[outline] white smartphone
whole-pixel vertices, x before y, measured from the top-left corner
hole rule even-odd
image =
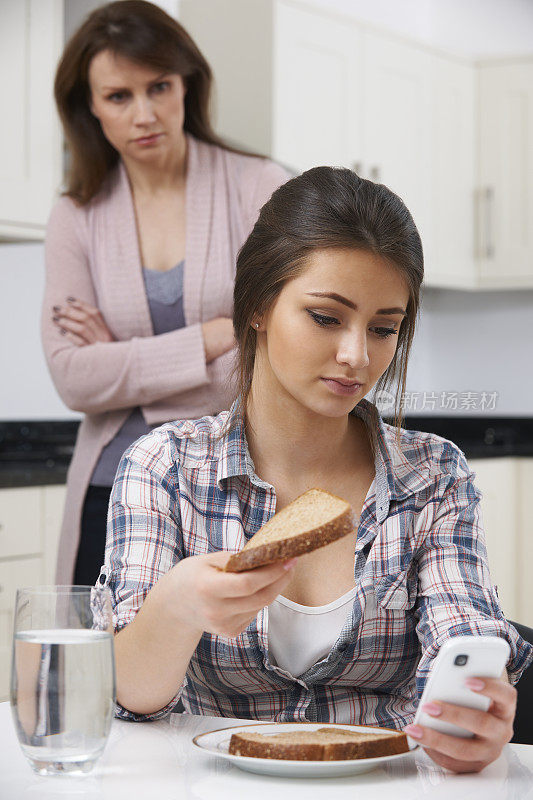
[[[490,698],[469,689],[464,682],[467,677],[496,678],[502,675],[510,653],[510,646],[504,639],[494,636],[480,636],[466,635],[451,638],[442,645],[432,667],[416,712],[414,722],[442,732],[464,738],[473,737],[472,732],[423,712],[421,707],[428,702],[437,700],[486,711],[490,705]]]

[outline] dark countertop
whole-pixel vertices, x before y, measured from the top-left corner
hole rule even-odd
[[[79,424],[77,420],[26,421],[0,422],[0,488],[64,484],[72,454]],[[463,450],[468,458],[521,457],[533,457],[533,417],[441,416],[420,415],[405,417],[403,428],[431,432],[451,440]]]
[[[38,421],[26,421],[0,422],[0,488],[60,484],[64,484],[72,455],[79,424],[78,420],[67,420]]]
[[[517,417],[463,416],[440,416],[410,415],[405,418],[403,427],[410,430],[418,430],[433,433],[452,441],[463,451],[468,459],[503,457],[533,457],[533,417]]]

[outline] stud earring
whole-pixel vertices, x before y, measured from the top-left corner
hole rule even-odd
[[[259,327],[259,323],[256,322],[255,324],[255,328],[258,329]]]

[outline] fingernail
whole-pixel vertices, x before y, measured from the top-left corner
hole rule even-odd
[[[297,562],[299,560],[296,558],[294,558],[284,564],[284,569],[287,570],[291,569]]]
[[[439,704],[432,702],[428,702],[430,703],[426,703],[422,706],[422,710],[427,713],[431,716],[439,716],[442,712],[442,708]]]
[[[56,305],[52,307],[54,312],[59,312],[61,309],[61,307]]]
[[[411,736],[412,738],[419,739],[423,738],[423,729],[419,726],[414,724],[410,724],[404,728],[404,732]]]
[[[70,302],[75,302],[76,298],[75,298],[71,296],[69,296],[68,298],[67,296],[67,301]]]
[[[485,683],[482,679],[470,677],[465,680],[465,685],[474,691],[480,691],[485,687]]]

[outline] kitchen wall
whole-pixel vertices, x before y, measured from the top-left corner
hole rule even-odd
[[[531,367],[531,343],[533,339],[533,291],[474,292],[428,289],[423,292],[421,316],[412,351],[405,402],[412,413],[455,414],[482,414],[484,410],[494,416],[530,416],[533,412],[533,371]],[[44,276],[42,243],[4,245],[0,247],[0,420],[78,418],[79,414],[66,408],[58,396],[49,376],[40,344],[39,325]],[[484,392],[487,396],[484,407],[482,397]]]
[[[420,325],[413,347],[412,359],[409,367],[405,403],[410,412],[446,415],[487,413],[494,416],[531,416],[533,412],[533,371],[531,367],[531,346],[533,339],[533,290],[498,292],[480,291],[470,292],[434,289],[428,289],[423,292]]]
[[[58,396],[49,375],[40,342],[40,324],[41,304],[44,285],[44,249],[42,243],[26,244],[3,244],[0,248],[0,420],[49,419],[60,419],[80,416],[66,408]]]
[[[533,324],[533,291],[474,292],[428,289],[423,294],[420,327],[414,343],[409,371],[406,401],[412,413],[446,414],[487,413],[494,415],[528,416],[533,413],[533,376],[530,367]],[[44,249],[42,243],[0,244],[0,419],[50,419],[80,417],[66,408],[56,393],[47,371],[40,343],[39,322],[44,276]],[[478,57],[529,53],[533,51],[533,3],[528,0],[423,0],[373,0],[312,0],[316,5],[340,11],[463,54]],[[70,26],[74,15],[82,14],[87,0],[75,0],[71,6]],[[180,7],[177,0],[158,3],[172,13]],[[217,0],[197,0],[207,5]]]

